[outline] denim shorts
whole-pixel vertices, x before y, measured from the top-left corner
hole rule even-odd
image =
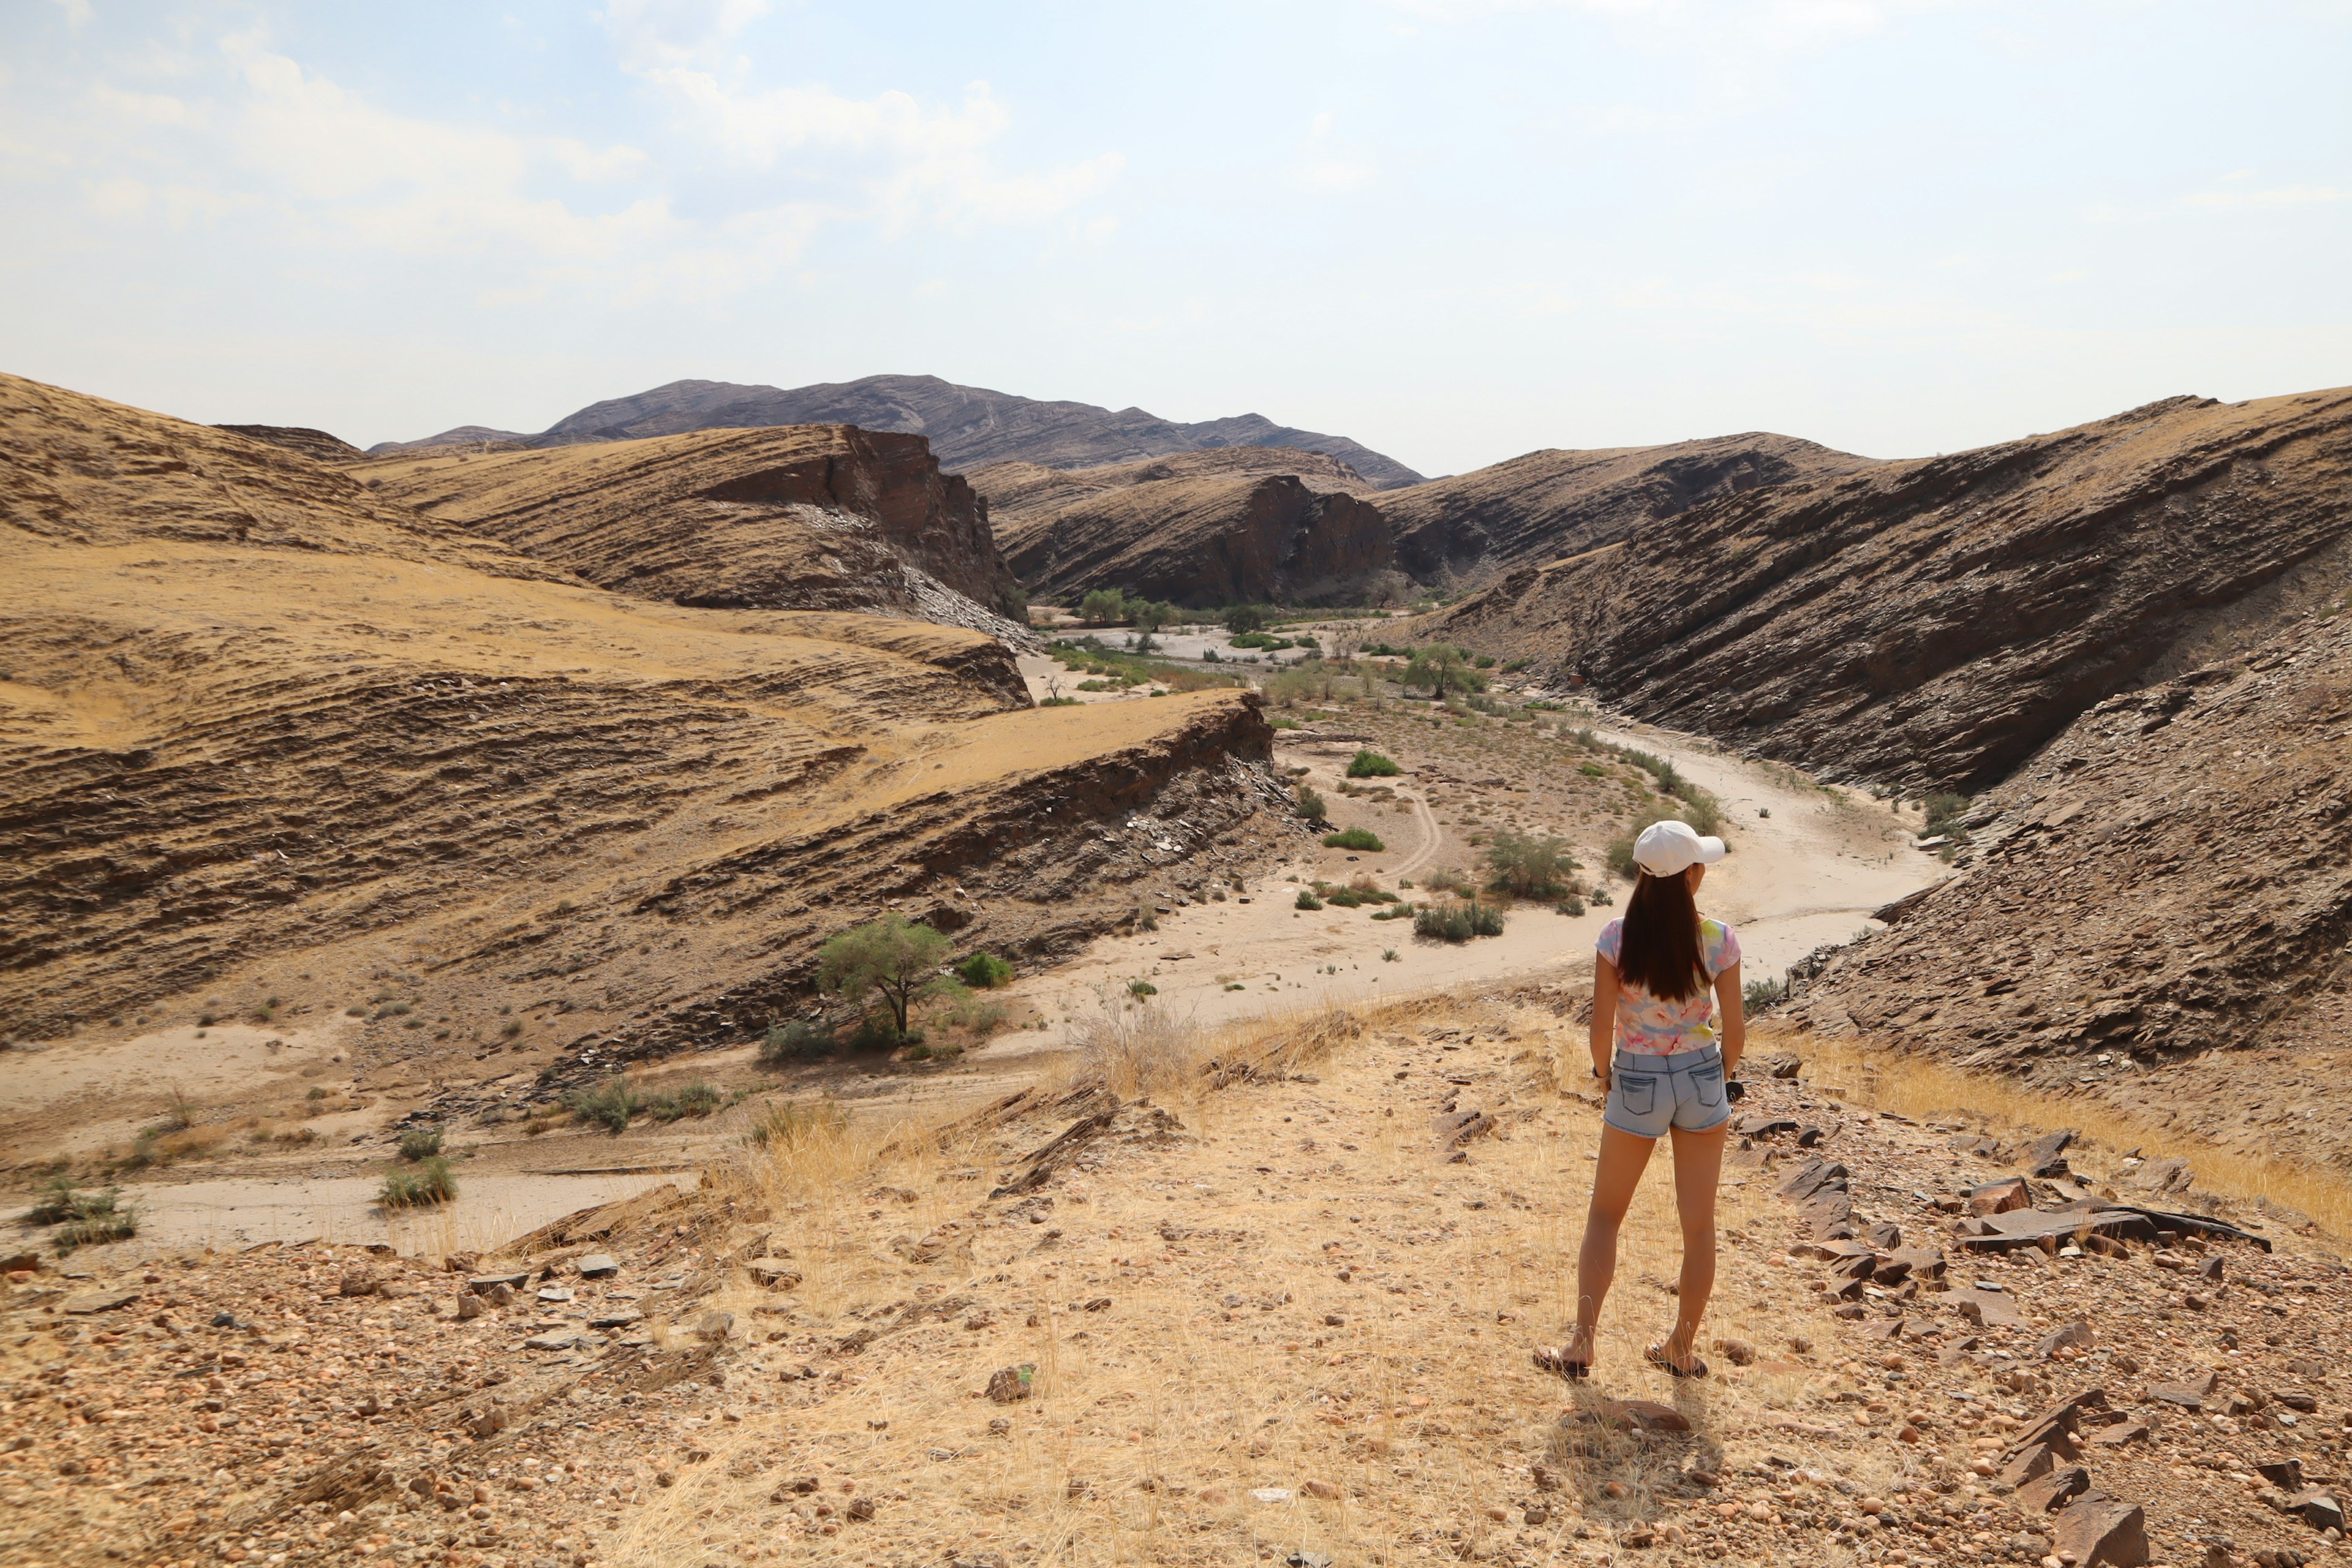
[[[1664,1135],[1670,1126],[1691,1131],[1708,1131],[1724,1123],[1731,1116],[1720,1046],[1712,1045],[1672,1055],[1619,1053],[1614,1057],[1604,1113],[1605,1124],[1633,1135],[1654,1139]]]

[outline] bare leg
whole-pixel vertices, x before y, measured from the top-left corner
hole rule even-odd
[[[1620,1230],[1635,1190],[1654,1151],[1655,1141],[1603,1125],[1597,1159],[1593,1190],[1579,1258],[1578,1299],[1574,1331],[1562,1353],[1564,1360],[1590,1364],[1594,1352],[1594,1334],[1603,1303],[1613,1281]]]
[[[1675,1365],[1687,1368],[1695,1353],[1700,1325],[1715,1284],[1717,1263],[1716,1214],[1720,1174],[1728,1128],[1727,1123],[1698,1133],[1673,1129],[1675,1176],[1683,1247],[1676,1325],[1664,1351]]]

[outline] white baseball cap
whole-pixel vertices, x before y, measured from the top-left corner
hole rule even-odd
[[[1711,865],[1724,858],[1727,849],[1721,837],[1700,835],[1685,822],[1669,819],[1652,824],[1642,832],[1634,845],[1633,858],[1643,870],[1658,877],[1678,875],[1693,864]]]

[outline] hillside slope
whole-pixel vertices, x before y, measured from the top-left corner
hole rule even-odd
[[[1255,414],[1191,424],[1170,421],[1134,407],[1116,411],[1077,402],[1036,400],[982,388],[957,385],[933,376],[885,374],[795,388],[688,380],[590,405],[525,441],[536,446],[594,443],[720,428],[838,424],[927,437],[941,462],[957,470],[998,461],[1024,460],[1050,467],[1085,467],[1207,448],[1248,446],[1297,447],[1332,455],[1382,487],[1418,483],[1418,473],[1348,438],[1281,426]],[[467,426],[415,443],[381,443],[374,453],[508,435]]]
[[[1388,528],[1376,504],[1341,490],[1317,490],[1289,473],[1260,477],[1165,479],[1128,485],[1032,513],[999,534],[1008,566],[1033,593],[1066,603],[1095,588],[1118,588],[1198,609],[1242,602],[1301,604],[1360,601],[1390,566],[1393,552]]]
[[[1874,462],[1786,436],[1752,433],[1651,447],[1584,450],[1545,449],[1383,498],[1382,508],[1396,535],[1397,564],[1424,584],[1481,581],[1510,567],[1556,559],[1621,540],[1641,524],[1678,515],[1706,501],[1757,488],[1842,476],[1872,467]]]
[[[917,592],[898,565],[901,559],[989,609],[1009,603],[1014,581],[999,558],[981,503],[963,479],[941,472],[921,438],[833,426],[702,432],[635,440],[476,454],[426,451],[373,458],[352,470],[365,486],[431,515],[497,537],[534,556],[563,564],[600,585],[642,597],[703,607],[908,610]]]
[[[1034,710],[1003,646],[975,632],[862,615],[694,609],[615,595],[270,445],[11,378],[0,388],[0,1014],[12,1038],[125,1037],[217,1011],[324,1024],[394,976],[415,1005],[355,1025],[359,1059],[443,1075],[513,1050],[506,1072],[578,1048],[611,1057],[742,1038],[811,995],[814,949],[826,934],[894,906],[1014,954],[1061,951],[1291,828],[1265,764],[1271,733],[1244,693]]]
[[[1181,479],[1203,479],[1293,476],[1312,491],[1370,497],[1380,489],[1337,458],[1295,448],[1243,447],[1213,449],[1084,468],[1055,468],[1031,462],[1007,461],[968,470],[965,477],[988,503],[990,521],[1001,540],[1011,527],[1047,516],[1067,505],[1139,484]]]
[[[2093,704],[2127,687],[2258,641],[2276,618],[2333,591],[2352,569],[2352,388],[2235,403],[2179,397],[2053,435],[1727,496],[1569,560],[1524,568],[1418,626],[1421,635],[1538,661],[1632,714],[1762,751],[1832,776],[1976,790],[2000,779]]]
[[[1984,803],[1965,872],[1924,897],[1888,931],[1838,954],[1800,989],[1796,1019],[2022,1079],[2052,1093],[2085,1092],[2248,1152],[2341,1169],[2352,1153],[2339,1089],[2352,1075],[2352,622],[2342,598],[2242,660],[2208,667],[2096,706]]]

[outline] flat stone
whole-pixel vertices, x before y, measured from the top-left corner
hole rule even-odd
[[[624,1328],[640,1322],[645,1315],[633,1308],[604,1312],[591,1317],[587,1321],[589,1328],[603,1330]]]
[[[2020,1507],[2029,1512],[2049,1512],[2063,1505],[2090,1489],[2090,1476],[2085,1468],[2076,1466],[2064,1468],[2053,1468],[2017,1488],[2014,1495]]]
[[[2092,1491],[2076,1498],[2058,1518],[2053,1532],[2056,1553],[2072,1553],[2077,1568],[2137,1568],[2150,1561],[2143,1508]]]
[[[743,1266],[755,1283],[770,1289],[789,1289],[795,1288],[802,1280],[802,1274],[785,1258],[763,1257],[748,1261]]]
[[[141,1292],[135,1289],[121,1289],[111,1291],[85,1293],[68,1297],[60,1305],[60,1310],[69,1314],[90,1314],[112,1310],[140,1300]]]
[[[575,1293],[572,1288],[557,1286],[541,1287],[535,1294],[538,1300],[553,1303],[568,1302],[574,1299]]]
[[[2007,1177],[1970,1188],[1965,1194],[1969,1211],[1979,1217],[2031,1207],[2032,1192],[2022,1177]]]
[[[556,1351],[568,1350],[596,1342],[586,1335],[575,1331],[564,1330],[533,1336],[523,1342],[524,1348],[541,1351]]]
[[[2037,1345],[2036,1355],[2046,1360],[2061,1349],[2088,1350],[2094,1344],[2094,1334],[2087,1321],[2079,1320],[2043,1337]]]
[[[2331,1492],[2320,1488],[2310,1488],[2290,1495],[2280,1505],[2281,1510],[2297,1516],[2315,1530],[2324,1531],[2331,1529],[2342,1531],[2345,1526],[2345,1513],[2341,1501]]]
[[[2013,1300],[2005,1293],[1969,1289],[1948,1292],[1945,1299],[1962,1318],[1979,1328],[2022,1327],[2024,1321]]]
[[[575,1266],[583,1278],[594,1279],[609,1278],[620,1272],[620,1264],[609,1255],[598,1253],[585,1256],[579,1259]]]
[[[529,1270],[509,1273],[489,1274],[468,1277],[466,1287],[471,1292],[487,1295],[496,1287],[502,1285],[518,1290],[527,1285],[530,1277]]]

